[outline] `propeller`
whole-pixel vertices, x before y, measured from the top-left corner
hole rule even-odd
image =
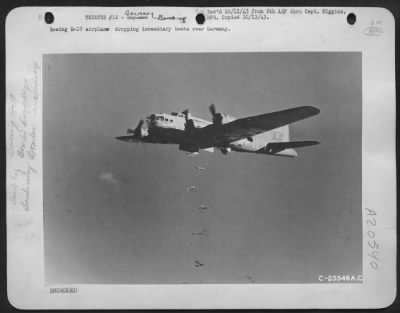
[[[189,111],[190,110],[186,109],[185,110],[181,112],[184,114],[186,122],[187,120],[188,122],[189,116]]]
[[[127,130],[127,134],[132,134],[136,137],[140,137],[139,138],[143,137],[143,131],[142,126],[144,125],[144,121],[145,120],[141,119],[135,129],[133,130],[129,128]]]
[[[181,112],[184,114],[185,118],[185,129],[191,131],[189,130],[193,130],[195,128],[194,123],[195,122],[191,119],[190,118],[190,114],[188,109],[185,109],[185,110]]]
[[[223,116],[222,114],[217,112],[214,104],[212,104],[209,106],[209,110],[212,116],[213,120],[213,124],[217,124],[220,125],[222,124]]]
[[[212,104],[209,106],[209,110],[212,116],[215,117],[217,115],[216,108],[214,104]]]

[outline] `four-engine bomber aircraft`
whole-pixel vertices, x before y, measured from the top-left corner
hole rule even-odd
[[[209,107],[212,117],[211,122],[192,116],[187,109],[181,113],[161,114],[153,114],[141,120],[135,129],[128,128],[126,136],[115,137],[123,141],[133,143],[143,142],[144,143],[175,144],[179,145],[179,149],[196,155],[200,149],[213,152],[216,147],[224,154],[228,154],[231,150],[239,152],[244,152],[291,157],[297,157],[297,152],[292,149],[320,144],[318,141],[289,141],[289,124],[316,115],[320,112],[317,108],[309,106],[298,107],[275,112],[237,119],[224,113],[218,113],[213,104]]]

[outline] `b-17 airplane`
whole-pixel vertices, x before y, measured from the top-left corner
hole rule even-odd
[[[215,148],[220,150],[225,155],[232,151],[291,157],[296,157],[297,153],[293,148],[317,145],[319,141],[289,141],[289,124],[318,114],[320,110],[311,106],[304,106],[243,118],[235,118],[226,114],[217,112],[213,103],[209,108],[212,118],[212,122],[201,119],[191,115],[188,110],[178,113],[165,114],[167,113],[152,114],[139,122],[135,129],[128,128],[126,136],[115,137],[117,139],[131,143],[177,144],[179,149],[196,155],[200,149],[213,152]]]

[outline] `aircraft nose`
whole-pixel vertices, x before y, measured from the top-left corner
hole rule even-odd
[[[126,142],[133,142],[134,140],[133,136],[131,135],[129,136],[119,136],[115,137],[115,139]]]
[[[127,136],[118,136],[116,137],[115,138],[115,139],[123,141],[126,141],[125,137]]]

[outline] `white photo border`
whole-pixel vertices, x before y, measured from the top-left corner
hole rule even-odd
[[[273,308],[286,309],[319,308],[385,308],[394,301],[396,293],[396,186],[395,131],[396,117],[395,82],[395,24],[393,15],[384,8],[325,8],[344,10],[345,14],[290,14],[274,15],[268,22],[261,20],[219,20],[218,26],[230,27],[230,32],[137,33],[134,43],[124,34],[86,32],[79,34],[49,32],[49,27],[44,21],[44,12],[52,12],[60,24],[90,26],[98,25],[100,21],[86,20],[83,15],[121,15],[127,10],[162,13],[166,16],[185,16],[189,27],[196,26],[195,14],[207,12],[207,8],[155,7],[116,8],[96,7],[22,7],[11,10],[6,19],[6,76],[7,212],[7,287],[10,304],[20,309],[252,309]],[[44,280],[43,210],[42,119],[42,58],[43,54],[100,53],[258,52],[291,52],[356,51],[362,53],[362,93],[363,103],[362,126],[362,194],[363,234],[363,284],[357,284],[231,284],[170,285],[62,285],[57,287],[77,289],[64,293],[53,293]],[[30,131],[35,128],[35,154],[20,156],[13,145],[17,130],[14,119],[23,119]],[[346,15],[351,12],[356,15],[357,21],[353,26],[346,23]],[[179,21],[153,21],[157,25],[175,27]],[[100,25],[115,25],[113,21],[105,20]],[[219,44],[223,37],[224,45]]]

